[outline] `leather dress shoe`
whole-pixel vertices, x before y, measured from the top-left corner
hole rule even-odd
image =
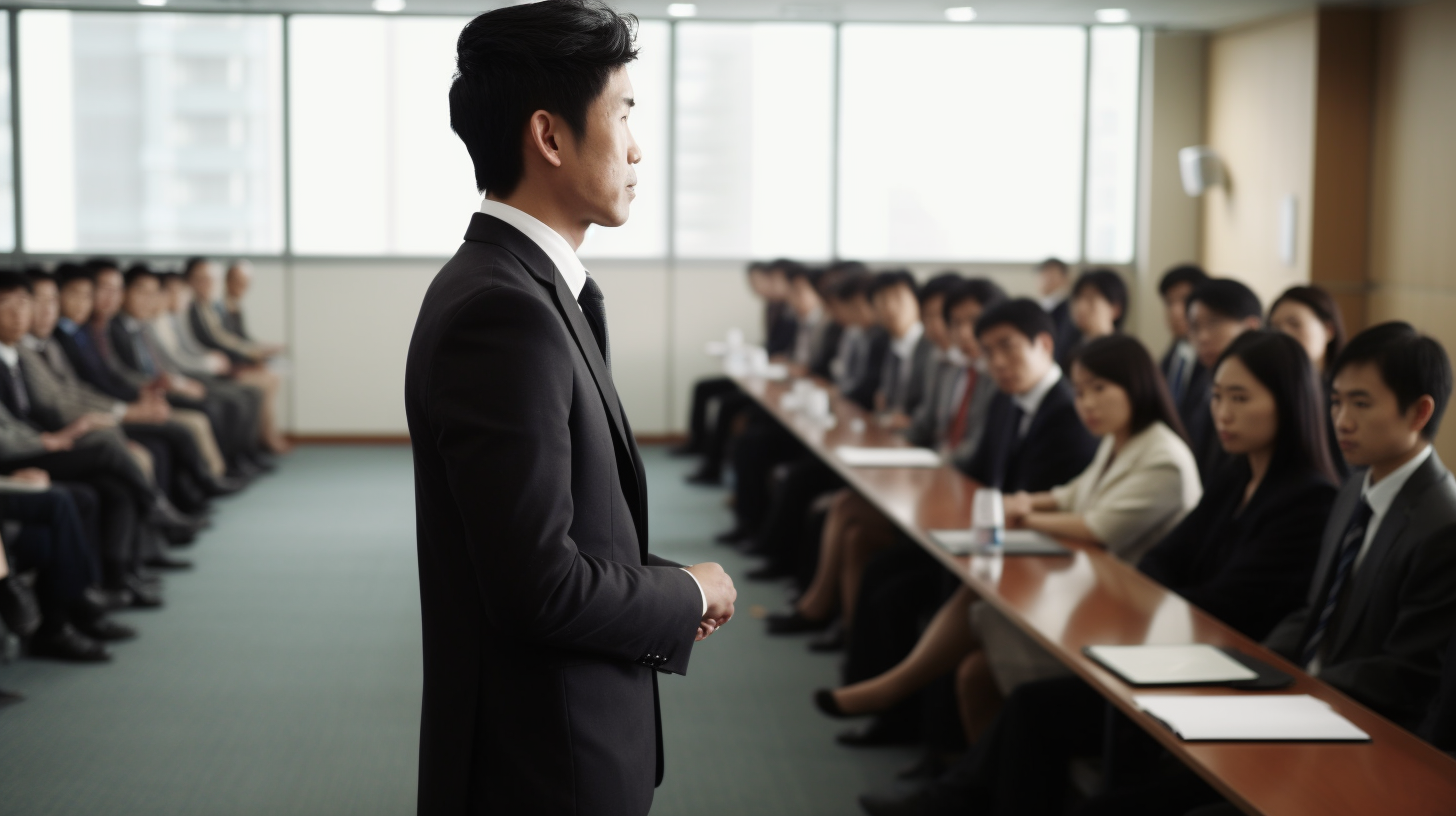
[[[949,768],[949,763],[943,755],[937,752],[929,751],[913,764],[905,767],[896,773],[897,778],[905,780],[918,780],[931,781],[941,776]]]
[[[72,624],[76,630],[89,639],[100,642],[111,642],[131,639],[135,637],[137,633],[133,628],[117,622],[105,616],[99,616],[94,618],[74,620]]]
[[[136,574],[128,574],[109,582],[103,588],[107,590],[122,590],[130,595],[129,607],[137,608],[154,608],[161,607],[163,603],[159,585],[149,581]]]
[[[840,707],[831,690],[822,688],[815,691],[813,699],[818,710],[830,717],[837,719],[843,719],[855,716],[846,712]]]
[[[700,486],[721,486],[723,480],[720,472],[712,471],[705,469],[701,469],[685,477],[686,484]]]
[[[225,475],[213,479],[202,486],[203,491],[211,498],[228,496],[239,492],[247,486],[246,481],[229,477]]]
[[[166,553],[163,553],[147,559],[144,562],[147,567],[160,570],[189,570],[193,568],[193,563],[185,559],[176,558]]]
[[[847,730],[836,736],[836,743],[850,747],[874,747],[904,745],[916,742],[916,738],[911,728],[887,720],[882,717],[877,717],[862,728]]]
[[[131,606],[132,597],[130,592],[124,588],[88,587],[84,594],[87,600],[104,611],[110,611]]]
[[[31,656],[48,658],[71,662],[105,662],[111,660],[111,655],[104,645],[82,634],[69,624],[53,631],[37,633],[30,639],[28,651]]]
[[[27,586],[13,573],[0,580],[0,618],[8,629],[23,638],[34,633],[40,625],[42,618],[38,602],[32,590]]]
[[[805,616],[796,609],[788,613],[775,613],[768,616],[767,621],[767,630],[769,634],[779,635],[786,634],[795,634],[821,631],[829,626],[832,621],[828,619],[824,620],[815,620]]]

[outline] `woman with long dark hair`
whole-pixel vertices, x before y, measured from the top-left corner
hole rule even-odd
[[[1180,422],[1154,361],[1139,341],[1123,335],[1100,337],[1075,351],[1070,372],[1079,416],[1089,431],[1102,439],[1092,463],[1074,480],[1045,493],[1015,493],[1005,499],[1009,523],[1058,535],[1099,542],[1123,559],[1134,560],[1163,537],[1199,500],[1201,493],[1197,464],[1183,437]],[[963,586],[939,611],[913,651],[901,663],[882,675],[833,691],[821,690],[815,697],[822,711],[837,716],[883,711],[959,665],[960,687],[979,691],[962,694],[962,722],[969,735],[977,733],[993,715],[1002,690],[1028,680],[1064,673],[1062,665],[991,607],[976,603],[976,594]]]
[[[1339,450],[1329,409],[1330,377],[1328,369],[1345,345],[1346,335],[1340,310],[1330,293],[1317,286],[1295,286],[1285,291],[1270,308],[1267,321],[1269,328],[1286,334],[1298,341],[1309,357],[1314,370],[1320,379],[1327,405],[1323,414],[1327,443],[1337,475],[1342,479],[1348,475],[1348,468]]]

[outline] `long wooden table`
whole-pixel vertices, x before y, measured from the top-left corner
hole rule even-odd
[[[1274,816],[1316,816],[1388,814],[1456,814],[1456,761],[1406,731],[1194,606],[1093,544],[1066,540],[1073,557],[970,557],[953,555],[934,543],[927,531],[968,527],[976,484],[952,468],[858,468],[845,465],[834,453],[836,446],[904,447],[901,435],[878,425],[872,416],[850,401],[832,396],[833,428],[780,406],[792,384],[740,376],[738,385],[827,465],[941,563],[1002,612],[1199,775],[1247,813]],[[1084,646],[1104,644],[1178,644],[1203,643],[1236,648],[1295,676],[1294,686],[1274,693],[1311,695],[1325,701],[1372,737],[1369,743],[1185,742],[1135,706],[1132,695],[1161,692],[1131,687],[1081,653]],[[1230,694],[1228,688],[1177,688],[1178,694]]]

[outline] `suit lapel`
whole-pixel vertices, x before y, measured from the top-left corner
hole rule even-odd
[[[551,294],[558,311],[588,366],[614,431],[614,445],[618,453],[619,480],[631,511],[641,554],[645,561],[647,550],[647,526],[645,472],[617,393],[599,347],[582,311],[559,271],[542,250],[526,236],[498,219],[477,212],[473,218],[465,238],[496,244],[512,253],[534,277],[543,283]]]

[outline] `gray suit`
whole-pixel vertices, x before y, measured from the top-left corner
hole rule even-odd
[[[1437,687],[1440,671],[1438,654],[1456,630],[1456,482],[1434,452],[1408,479],[1383,518],[1363,562],[1351,577],[1324,635],[1324,649],[1319,677],[1409,729],[1418,726]],[[1346,480],[1325,527],[1322,546],[1307,604],[1280,623],[1265,641],[1270,648],[1296,662],[1326,600],[1334,557],[1359,502],[1366,470],[1360,468]]]
[[[908,440],[913,444],[924,447],[937,447],[947,429],[949,418],[954,409],[952,391],[957,383],[961,368],[940,354],[934,354],[930,356],[929,369],[925,394],[918,407],[911,417],[912,423],[905,433]]]
[[[964,433],[959,443],[949,453],[950,462],[962,472],[966,471],[979,446],[984,430],[991,403],[1000,392],[994,380],[988,372],[980,371],[978,375],[968,412]]]

